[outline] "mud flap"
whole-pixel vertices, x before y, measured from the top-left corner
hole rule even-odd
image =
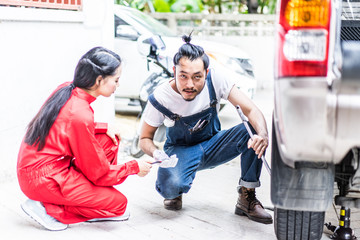
[[[332,201],[333,197],[334,175],[335,169],[333,164],[325,163],[301,162],[297,162],[294,168],[287,166],[282,160],[280,155],[274,127],[273,125],[272,136],[272,159],[271,190],[271,200],[275,207],[291,210],[310,211],[326,211]]]

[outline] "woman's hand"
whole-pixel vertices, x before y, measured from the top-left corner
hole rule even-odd
[[[139,173],[137,175],[141,177],[143,177],[147,175],[150,171],[152,167],[151,160],[143,161],[145,160],[137,160],[139,168]]]
[[[118,145],[119,144],[121,140],[120,133],[114,125],[110,125],[109,123],[108,128],[108,129],[106,133],[112,140],[115,145]]]
[[[251,137],[248,142],[248,148],[252,148],[258,156],[258,158],[261,158],[265,151],[268,146],[268,138],[259,136],[259,135],[254,134],[252,139]]]

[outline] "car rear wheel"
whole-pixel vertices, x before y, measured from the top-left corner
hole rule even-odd
[[[316,240],[321,238],[323,231],[325,212],[319,212],[299,211],[287,210],[278,208],[274,208],[274,224],[275,232],[277,239],[282,240]]]
[[[314,198],[311,202],[305,201],[293,200],[293,194],[298,194],[299,198],[303,198],[303,194],[299,194],[299,192],[301,188],[308,189],[312,189],[309,183],[303,186],[300,184],[304,178],[312,179],[312,181],[319,182],[319,180],[315,177],[323,175],[328,177],[327,168],[300,168],[294,169],[289,167],[282,161],[278,146],[274,123],[273,120],[272,133],[272,161],[271,180],[272,202],[281,206],[288,205],[296,207],[304,206],[305,207],[309,204],[318,205]],[[312,211],[290,210],[284,208],[274,207],[274,229],[278,240],[317,240],[321,238],[323,232],[325,211]],[[309,191],[311,195],[316,195],[324,192],[314,190],[316,191]],[[332,181],[333,177],[330,173],[329,177],[319,179],[329,179],[329,183]],[[289,188],[293,188],[298,191],[285,191]],[[322,204],[320,204],[318,210],[323,209]],[[328,181],[322,180],[323,185]],[[290,185],[291,182],[297,185],[296,186]],[[289,193],[292,197],[286,197]],[[290,183],[289,187],[286,183]],[[310,177],[306,174],[311,174]],[[312,199],[312,197],[309,196],[308,198]],[[314,174],[310,173],[314,171]]]

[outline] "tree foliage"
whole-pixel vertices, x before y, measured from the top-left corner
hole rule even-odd
[[[114,0],[115,4],[119,4],[133,7],[143,11],[170,12],[193,12],[191,13],[201,12],[205,11],[211,13],[248,13],[271,14],[275,14],[276,4],[276,0]]]

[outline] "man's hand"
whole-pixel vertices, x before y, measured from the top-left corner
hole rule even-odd
[[[169,160],[170,158],[164,151],[156,149],[153,153],[153,157],[155,161],[156,162],[160,162],[160,163],[164,161]]]
[[[248,148],[252,148],[258,156],[258,158],[261,158],[265,151],[268,146],[268,138],[262,137],[258,135],[254,134],[253,137],[254,138],[249,139],[248,144]]]
[[[106,133],[112,140],[115,145],[118,145],[121,140],[120,133],[113,125],[108,125],[108,129]]]
[[[139,173],[137,174],[138,176],[143,177],[147,175],[150,171],[152,167],[151,162],[150,160],[146,161],[142,160],[137,160],[139,168]]]

